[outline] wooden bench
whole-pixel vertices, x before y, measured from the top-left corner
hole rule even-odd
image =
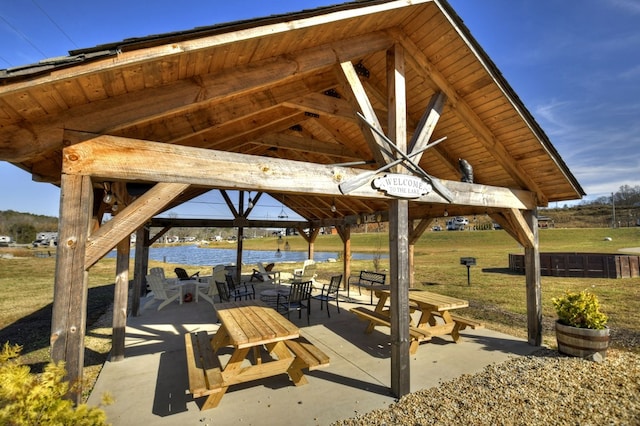
[[[451,334],[455,342],[458,342],[459,338],[459,332],[467,328],[468,327],[472,329],[480,329],[485,327],[483,322],[472,319],[470,319],[456,315],[451,315],[451,317],[455,323],[454,329]]]
[[[222,369],[217,356],[215,355],[210,343],[210,338],[206,331],[192,333],[185,333],[185,345],[189,383],[189,392],[196,398],[217,393],[222,391],[223,385]],[[209,408],[206,402],[203,409]]]
[[[484,323],[480,321],[463,317],[458,315],[451,314],[451,318],[455,324],[451,334],[452,337],[455,342],[459,341],[460,336],[459,332],[467,328],[468,327],[472,329],[480,329],[485,327]],[[434,316],[441,316],[439,312],[430,312]]]
[[[373,304],[373,294],[375,290],[388,289],[389,285],[385,285],[386,275],[381,273],[366,271],[360,271],[358,276],[349,277],[347,284],[347,297],[349,297],[350,288],[352,285],[357,286],[360,294],[361,294],[361,288],[364,287],[370,291],[371,301],[370,303]]]
[[[302,368],[306,368],[310,371],[320,368],[328,366],[330,362],[329,356],[327,355],[318,348],[303,337],[300,337],[295,340],[286,340],[285,343],[288,349],[295,354],[297,358],[294,363],[301,363]]]
[[[365,331],[367,333],[371,333],[376,325],[385,326],[390,328],[391,326],[389,317],[384,313],[374,311],[365,307],[356,307],[349,310],[363,320],[369,321],[369,325]],[[420,328],[414,326],[410,326],[409,333],[411,337],[410,351],[411,355],[416,353],[420,342],[431,340],[432,336],[428,329]]]

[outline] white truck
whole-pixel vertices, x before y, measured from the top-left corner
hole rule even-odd
[[[469,221],[466,217],[457,216],[447,221],[446,228],[448,230],[463,230],[469,225]]]
[[[41,232],[36,235],[36,240],[32,242],[33,247],[43,247],[56,246],[58,238],[58,232]]]

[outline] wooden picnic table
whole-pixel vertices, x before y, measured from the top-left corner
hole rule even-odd
[[[420,342],[429,340],[434,336],[451,335],[455,343],[459,341],[459,332],[468,326],[472,328],[480,328],[484,326],[481,322],[452,314],[450,311],[468,307],[468,301],[427,291],[409,291],[409,303],[411,312],[418,310],[420,314],[417,324],[410,317],[410,336],[412,340],[409,353],[414,354]],[[376,326],[383,326],[390,327],[391,311],[385,306],[391,295],[391,291],[386,289],[378,289],[374,291],[378,299],[378,303],[373,311],[364,307],[356,307],[350,311],[369,322],[365,332],[370,334]]]
[[[314,369],[329,365],[329,357],[312,344],[300,337],[300,329],[275,310],[256,300],[247,300],[218,304],[214,305],[221,325],[217,332],[211,338],[206,332],[186,333],[185,338],[190,389],[194,397],[209,395],[202,409],[212,408],[217,406],[230,385],[251,381],[286,373],[296,386],[306,384],[307,380],[302,372],[303,368]],[[226,365],[222,366],[217,355],[220,349],[229,346],[233,347],[233,352]]]

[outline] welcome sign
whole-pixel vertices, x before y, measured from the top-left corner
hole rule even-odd
[[[418,198],[431,192],[432,188],[431,184],[427,182],[423,179],[412,175],[396,174],[387,174],[383,176],[375,178],[372,182],[372,186],[376,189],[385,193],[390,196],[401,198]]]

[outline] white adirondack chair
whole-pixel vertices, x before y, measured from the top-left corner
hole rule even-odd
[[[213,268],[212,275],[206,282],[202,282],[198,284],[196,289],[197,293],[196,301],[201,297],[214,306],[214,301],[215,297],[218,293],[216,284],[216,280],[220,282],[225,282],[225,278],[226,272],[224,265],[217,265]]]
[[[258,270],[254,269],[252,274],[251,281],[255,278],[266,283],[280,284],[280,272],[272,270],[268,271],[262,262],[257,262]]]
[[[178,300],[179,302],[182,295],[181,289],[182,287],[178,285],[168,285],[165,280],[158,275],[150,274],[146,276],[147,283],[152,293],[153,299],[147,302],[144,307],[145,308],[155,300],[160,300],[161,302],[157,309],[158,311],[173,301]]]
[[[294,276],[291,282],[293,283],[311,281],[312,283],[312,288],[316,288],[316,283],[315,279],[317,276],[317,264],[312,260],[306,260],[303,265],[303,268],[298,270],[294,271]]]

